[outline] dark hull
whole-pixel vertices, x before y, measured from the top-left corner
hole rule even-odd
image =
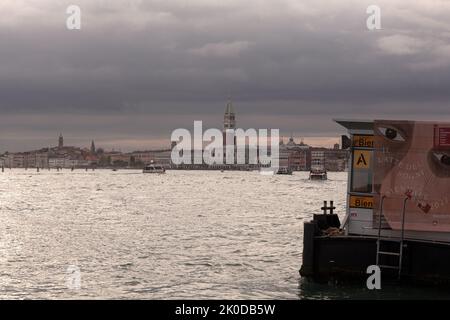
[[[318,236],[317,231],[317,223],[311,222],[305,224],[303,255],[303,264],[300,270],[300,274],[305,277],[309,277],[319,280],[340,279],[344,280],[359,279],[365,279],[369,276],[366,272],[368,266],[376,264],[376,237],[354,236]],[[407,282],[430,284],[437,284],[450,285],[450,244],[411,240],[405,240],[402,268],[400,280]],[[381,269],[382,279],[398,279],[398,270]],[[385,257],[392,260],[381,263],[394,265],[396,257]],[[392,246],[399,245],[393,242]]]

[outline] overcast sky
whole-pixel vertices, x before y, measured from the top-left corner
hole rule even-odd
[[[450,1],[426,0],[407,1],[323,0],[141,0],[0,0],[0,151],[16,151],[56,144],[59,133],[63,132],[67,144],[88,146],[91,139],[108,149],[150,149],[167,143],[173,128],[192,128],[193,120],[203,120],[205,127],[221,127],[227,98],[231,96],[234,102],[239,127],[278,128],[286,135],[293,134],[315,144],[331,144],[342,131],[332,118],[357,118],[450,119]],[[81,30],[67,30],[66,25],[66,9],[71,3],[81,7]],[[381,8],[381,30],[369,31],[366,26],[367,6],[375,4]]]

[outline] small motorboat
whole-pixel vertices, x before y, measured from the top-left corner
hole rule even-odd
[[[143,170],[143,173],[157,173],[161,174],[165,173],[165,169],[164,167],[159,165],[149,164],[150,165],[146,165]]]
[[[311,170],[310,173],[310,177],[309,175],[310,180],[327,180],[327,172],[324,168],[323,170]]]
[[[309,176],[310,180],[327,180],[327,172],[325,164],[326,164],[325,155],[324,151],[320,150],[318,151],[312,151],[311,156],[311,163],[310,174]]]

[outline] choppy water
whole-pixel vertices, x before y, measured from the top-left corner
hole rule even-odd
[[[303,220],[309,218],[321,206],[324,199],[333,199],[339,205],[339,211],[343,212],[346,174],[331,174],[328,182],[312,182],[307,179],[307,173],[296,173],[291,176],[264,176],[254,172],[169,171],[166,175],[143,174],[139,171],[124,170],[115,172],[107,170],[49,172],[17,169],[0,174],[0,297],[5,298],[266,298],[297,298],[299,294],[299,269],[301,262]],[[67,268],[73,265],[79,268],[81,276],[81,290],[69,290],[67,284]]]
[[[263,176],[256,172],[169,171],[166,175],[143,174],[139,171],[54,171],[37,173],[33,170],[5,170],[0,177],[0,298],[56,298],[195,299],[262,299],[335,298],[352,296],[347,291],[327,286],[312,284],[300,279],[298,272],[301,262],[303,222],[320,209],[323,200],[334,200],[339,213],[343,214],[346,188],[346,173],[329,173],[329,181],[308,181],[308,173],[296,173],[291,176]],[[79,268],[80,281],[75,283],[67,268]]]

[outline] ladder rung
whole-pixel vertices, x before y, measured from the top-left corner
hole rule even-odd
[[[399,267],[397,266],[380,265],[379,266],[380,268],[393,269],[399,269]]]
[[[400,253],[394,252],[379,251],[378,254],[385,255],[400,256]]]

